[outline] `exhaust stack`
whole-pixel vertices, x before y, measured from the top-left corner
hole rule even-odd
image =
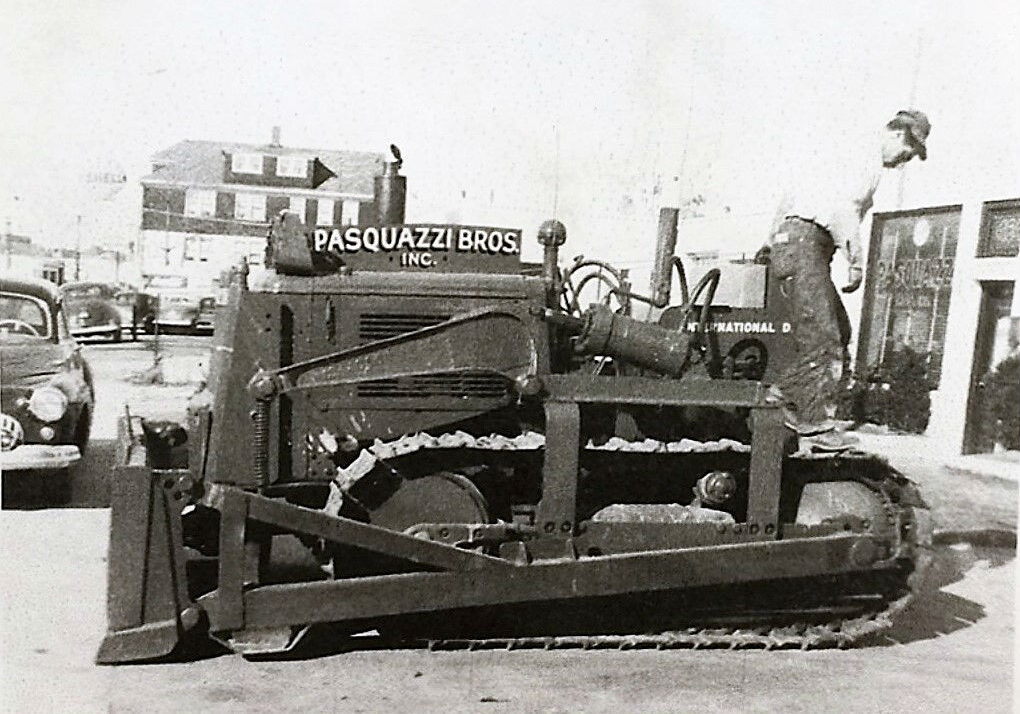
[[[660,209],[657,237],[655,260],[651,276],[650,291],[652,304],[657,307],[663,307],[669,304],[670,299],[672,276],[672,262],[675,252],[677,237],[679,209],[664,207]]]
[[[374,200],[377,223],[383,225],[402,224],[405,220],[406,188],[406,177],[399,174],[402,163],[402,156],[397,146],[391,144],[390,148],[395,160],[386,162],[382,174],[374,178]]]

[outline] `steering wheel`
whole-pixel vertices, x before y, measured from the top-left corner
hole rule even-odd
[[[559,307],[567,315],[577,318],[583,318],[587,311],[582,302],[586,297],[590,303],[593,296],[595,304],[600,304],[616,312],[624,312],[626,303],[621,299],[621,287],[626,279],[626,273],[601,260],[586,259],[582,256],[577,256],[572,264],[564,270],[559,298]],[[590,372],[594,375],[600,374],[610,360],[605,356],[598,356],[593,360]],[[595,283],[585,295],[584,290],[591,283]],[[616,303],[616,308],[611,307]]]
[[[27,334],[31,336],[37,337],[41,336],[34,326],[27,322],[14,318],[0,319],[0,329],[7,329],[12,332]]]

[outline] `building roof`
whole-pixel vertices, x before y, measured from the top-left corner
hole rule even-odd
[[[255,153],[274,156],[296,156],[315,157],[336,175],[322,183],[315,191],[373,195],[373,178],[381,172],[384,158],[380,153],[297,148],[268,144],[251,144],[231,142],[184,140],[152,156],[153,172],[141,180],[143,184],[162,183],[192,185],[223,185],[224,153]]]

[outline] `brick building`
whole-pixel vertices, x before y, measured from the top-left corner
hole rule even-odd
[[[373,195],[373,177],[381,171],[384,156],[376,153],[286,147],[280,144],[278,128],[274,128],[272,141],[265,145],[185,140],[157,153],[152,159],[152,173],[142,179],[142,214],[138,260],[143,282],[156,284],[175,278],[185,278],[188,290],[205,291],[215,287],[221,274],[243,256],[256,265],[262,262],[268,224],[280,210],[298,211],[309,225],[353,224],[369,220]]]

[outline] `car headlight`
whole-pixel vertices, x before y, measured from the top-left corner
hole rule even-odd
[[[53,387],[43,387],[33,391],[28,404],[28,409],[35,417],[44,422],[54,422],[58,420],[65,414],[68,404],[68,399],[62,391]]]

